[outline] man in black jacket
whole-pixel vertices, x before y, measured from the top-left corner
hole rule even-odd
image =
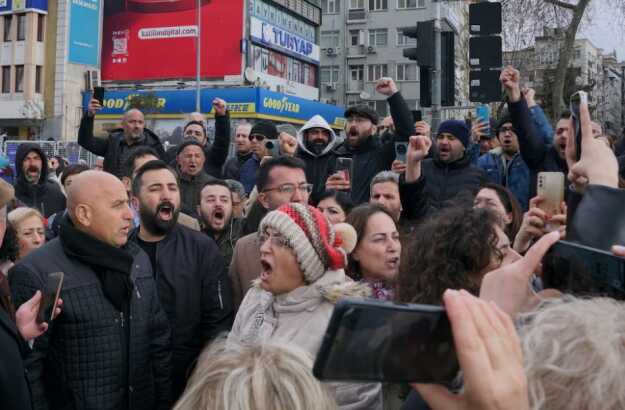
[[[24,143],[19,145],[16,154],[16,165],[17,181],[15,187],[15,194],[17,199],[26,206],[38,209],[46,218],[55,213],[65,209],[66,199],[57,183],[48,180],[48,162],[47,157],[41,148],[37,144],[29,143]]]
[[[251,147],[251,142],[249,138],[252,127],[250,123],[246,122],[238,125],[235,131],[234,141],[235,151],[235,157],[228,159],[224,165],[223,174],[223,178],[239,181],[240,177],[240,168],[253,154]]]
[[[122,128],[112,130],[107,139],[96,138],[93,133],[95,115],[102,107],[97,99],[92,99],[86,111],[81,120],[78,137],[79,145],[96,155],[104,157],[103,170],[112,174],[121,179],[123,175],[122,163],[129,150],[140,145],[146,145],[153,148],[162,159],[165,154],[163,147],[157,135],[145,127],[145,121],[143,113],[137,109],[130,109],[124,113],[122,121]]]
[[[25,302],[38,290],[47,290],[48,275],[55,272],[65,272],[62,290],[63,313],[52,323],[48,332],[34,341],[28,364],[28,374],[35,409],[169,409],[172,403],[170,378],[171,368],[170,332],[166,316],[159,302],[149,259],[139,247],[127,241],[132,216],[123,184],[115,177],[105,172],[87,171],[74,177],[68,193],[69,218],[64,218],[59,236],[23,259],[9,272],[11,290],[16,307]]]
[[[346,141],[334,150],[334,156],[353,158],[353,170],[352,181],[346,181],[340,174],[336,173],[328,178],[325,185],[326,189],[343,190],[351,190],[351,197],[355,204],[367,202],[370,197],[370,182],[378,172],[390,169],[395,158],[395,141],[408,141],[409,136],[414,134],[414,126],[410,110],[392,78],[381,78],[376,85],[376,90],[380,93],[387,96],[392,118],[396,127],[396,133],[390,141],[382,143],[376,135],[379,117],[376,112],[364,105],[351,107],[345,112],[346,123],[345,127]]]
[[[133,204],[139,211],[141,220],[140,227],[131,233],[130,240],[138,245],[149,255],[154,271],[159,297],[172,329],[172,345],[173,353],[172,368],[173,394],[175,399],[182,393],[195,361],[206,343],[222,332],[229,332],[233,319],[231,285],[222,256],[214,241],[202,233],[191,230],[176,223],[180,205],[180,194],[175,172],[162,161],[152,161],[143,165],[138,171],[133,181]]]
[[[215,137],[213,145],[209,143],[204,121],[192,120],[186,123],[183,130],[183,141],[195,140],[203,147],[205,155],[204,170],[207,174],[216,178],[221,178],[223,167],[228,155],[230,143],[230,124],[229,113],[227,110],[227,104],[223,99],[215,98],[212,103],[215,116]],[[175,162],[178,150],[177,147],[172,147],[167,152],[163,159],[172,166],[175,166]]]

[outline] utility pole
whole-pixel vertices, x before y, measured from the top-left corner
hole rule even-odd
[[[197,22],[196,52],[196,96],[195,111],[200,113],[200,88],[201,66],[201,4],[202,0],[197,0],[197,12],[196,16]]]
[[[442,69],[441,58],[442,51],[441,40],[441,0],[434,0],[435,9],[434,32],[434,66],[432,72],[432,105],[431,109],[432,119],[431,129],[436,133],[441,121],[441,73]]]

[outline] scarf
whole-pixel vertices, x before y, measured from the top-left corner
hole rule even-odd
[[[100,282],[104,295],[114,306],[117,310],[122,311],[128,305],[133,287],[130,275],[134,257],[126,247],[119,248],[109,245],[81,231],[74,226],[69,217],[65,216],[61,222],[60,239],[64,252],[69,256],[75,258],[93,269]]]
[[[388,288],[386,283],[382,281],[375,281],[363,280],[363,282],[369,286],[371,290],[372,296],[370,296],[374,299],[382,301],[393,301],[394,297],[394,291],[392,288]]]

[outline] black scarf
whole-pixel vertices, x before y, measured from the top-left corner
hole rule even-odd
[[[130,299],[133,286],[130,275],[134,257],[128,249],[113,247],[75,228],[69,217],[65,216],[61,222],[60,237],[64,252],[69,256],[74,257],[94,270],[101,284],[105,297],[114,305],[117,310],[122,311],[127,305]]]

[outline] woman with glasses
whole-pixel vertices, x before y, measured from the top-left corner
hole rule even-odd
[[[356,241],[354,229],[345,224],[331,225],[322,213],[314,207],[290,202],[269,213],[261,222],[259,232],[261,275],[247,293],[240,307],[228,340],[233,343],[241,343],[255,345],[271,342],[279,342],[300,347],[314,358],[320,346],[336,301],[342,297],[365,297],[369,295],[368,288],[351,281],[344,273],[347,257]],[[329,385],[340,408],[359,409],[381,409],[380,384],[337,383]]]

